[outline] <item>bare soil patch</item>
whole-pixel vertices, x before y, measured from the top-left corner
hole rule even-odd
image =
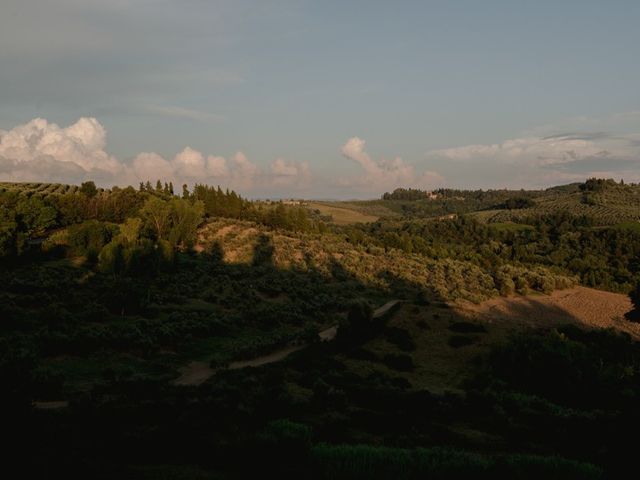
[[[569,323],[585,328],[612,328],[628,333],[636,339],[640,339],[640,324],[626,320],[624,316],[633,308],[629,296],[583,287],[577,287],[569,289],[556,291],[549,295],[532,295],[516,297],[501,297],[488,300],[477,305],[467,302],[460,302],[455,306],[462,315],[490,323],[497,322],[536,328],[546,328]]]
[[[65,400],[60,400],[56,401],[34,401],[32,404],[34,408],[42,410],[54,410],[66,408],[69,406],[69,401]]]
[[[181,374],[172,384],[177,385],[186,386],[190,385],[194,386],[202,384],[210,377],[215,374],[215,370],[211,368],[208,362],[198,361],[192,361],[180,370]]]

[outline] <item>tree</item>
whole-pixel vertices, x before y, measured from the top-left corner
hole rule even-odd
[[[120,226],[120,234],[127,242],[132,244],[138,241],[142,224],[142,219],[135,217],[131,218],[127,218],[124,224]]]
[[[86,197],[91,198],[95,197],[97,195],[98,191],[94,182],[92,181],[86,181],[88,182],[83,182],[80,187],[79,191],[86,196]]]
[[[373,326],[373,310],[370,304],[363,300],[353,302],[349,309],[347,319],[340,322],[338,329],[338,338],[342,341],[350,342],[365,338],[372,333]]]
[[[28,237],[44,234],[45,230],[55,224],[57,214],[54,208],[45,205],[43,201],[34,197],[28,198],[20,198],[15,208],[16,217],[18,221],[19,229]]]
[[[629,294],[632,303],[634,308],[625,315],[628,320],[635,322],[640,322],[640,283],[637,283],[633,290]]]
[[[118,240],[114,240],[103,247],[98,256],[98,267],[101,272],[116,275],[118,275],[124,272],[126,267],[124,251],[124,246]]]
[[[13,253],[15,248],[15,244],[18,225],[15,219],[15,215],[12,210],[2,207],[4,208],[0,208],[0,257],[7,256]]]
[[[151,196],[146,202],[140,211],[142,217],[155,234],[156,239],[161,239],[166,238],[170,225],[171,218],[171,207],[169,203],[155,196]]]
[[[196,200],[193,204],[187,200],[177,198],[173,198],[170,202],[171,208],[171,229],[169,235],[169,240],[172,245],[181,245],[189,248],[192,247],[196,240],[197,227],[200,225],[204,216],[204,203]]]

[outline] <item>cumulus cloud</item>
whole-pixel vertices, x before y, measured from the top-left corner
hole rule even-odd
[[[406,163],[399,157],[377,161],[372,159],[365,149],[365,141],[357,137],[352,137],[341,148],[342,155],[358,164],[362,170],[362,176],[338,179],[341,185],[347,187],[366,187],[370,190],[387,190],[399,187],[411,187],[432,188],[443,184],[444,178],[436,172],[430,171],[416,172],[413,166]]]
[[[527,137],[507,140],[498,144],[478,144],[432,151],[428,155],[444,157],[453,160],[470,160],[486,158],[496,159],[508,163],[525,161],[531,164],[549,165],[569,163],[595,156],[607,156],[611,154],[626,155],[630,153],[628,149],[617,147],[610,137],[601,134],[593,136],[572,133],[541,137]]]
[[[0,131],[0,161],[3,165],[3,177],[8,180],[26,180],[47,179],[79,181],[89,174],[96,179],[107,181],[124,173],[125,168],[117,159],[107,154],[104,150],[106,142],[106,131],[95,118],[82,118],[69,127],[63,128],[44,119],[38,118],[8,131]]]
[[[229,170],[227,166],[226,158],[219,156],[209,155],[207,158],[207,171],[210,175],[214,177],[225,178],[229,176]]]
[[[619,178],[623,177],[631,181],[637,181],[639,177],[637,170],[640,165],[640,138],[637,134],[615,135],[600,131],[592,132],[571,131],[540,136],[527,136],[508,140],[495,144],[476,144],[459,147],[427,151],[427,159],[436,162],[444,160],[456,165],[474,169],[482,168],[485,174],[495,171],[498,178],[509,175],[505,183],[510,186],[546,186],[569,181],[578,181],[590,176]]]
[[[287,161],[281,158],[278,158],[270,164],[270,171],[276,185],[299,189],[308,187],[311,179],[311,174],[309,166],[307,162],[303,162]]]
[[[287,162],[281,159],[275,160],[266,173],[240,150],[229,158],[216,155],[206,155],[188,146],[172,158],[166,158],[155,152],[144,152],[137,155],[129,162],[122,161],[106,153],[106,129],[94,118],[82,118],[69,127],[64,128],[39,118],[7,131],[0,130],[0,179],[7,181],[45,181],[75,183],[90,179],[105,186],[118,185],[134,185],[138,182],[159,179],[180,184],[206,183],[223,185],[240,190],[246,194],[256,189],[261,192],[268,192],[270,188],[286,185],[296,186],[307,184],[311,176],[307,163]]]

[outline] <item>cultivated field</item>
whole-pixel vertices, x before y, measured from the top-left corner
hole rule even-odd
[[[585,328],[611,328],[628,333],[640,340],[640,324],[625,320],[624,315],[633,308],[629,296],[582,287],[576,287],[570,289],[553,291],[549,296],[540,294],[514,297],[496,297],[477,304],[466,302],[458,302],[458,309],[463,315],[479,319],[488,323],[506,323],[521,327],[547,328],[569,323]]]
[[[357,223],[367,223],[376,221],[380,217],[363,213],[354,209],[344,207],[332,204],[315,202],[310,202],[308,207],[314,210],[318,210],[322,216],[331,216],[333,223],[340,225],[345,225]]]

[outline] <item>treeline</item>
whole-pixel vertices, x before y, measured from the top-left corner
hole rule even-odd
[[[299,206],[286,206],[282,202],[270,203],[254,202],[244,199],[233,191],[224,191],[219,187],[196,184],[190,197],[203,202],[205,215],[209,217],[226,217],[253,221],[274,228],[300,232],[315,232],[322,233],[327,230],[326,224],[321,220],[310,217],[308,210]]]
[[[454,214],[458,215],[482,210],[495,209],[514,209],[529,208],[535,205],[533,200],[540,197],[546,192],[542,191],[510,190],[463,190],[443,188],[430,192],[421,190],[398,188],[394,192],[383,194],[382,201],[385,207],[403,215],[407,218],[429,218]]]
[[[97,188],[94,182],[89,181],[74,189],[46,188],[46,184],[13,184],[4,184],[0,196],[0,257],[18,256],[25,252],[30,245],[38,245],[44,238],[54,231],[85,222],[95,222],[120,225],[133,218],[142,218],[140,235],[153,241],[168,241],[172,247],[191,247],[195,241],[195,229],[204,217],[224,217],[251,220],[273,228],[304,232],[315,231],[322,233],[327,229],[322,221],[311,219],[305,208],[286,206],[282,203],[266,204],[252,202],[243,198],[235,192],[198,184],[191,193],[184,184],[180,197],[175,194],[172,182],[162,184],[158,179],[154,188],[150,182],[140,183],[139,189],[114,187],[108,190]],[[89,224],[87,229],[94,229],[96,224]],[[92,256],[95,249],[90,248],[89,252]]]
[[[588,217],[576,217],[566,213],[528,218],[528,224],[484,224],[468,216],[444,220],[392,222],[378,222],[367,225],[349,227],[344,230],[348,241],[357,244],[399,249],[408,253],[417,253],[433,259],[447,258],[472,262],[495,275],[502,267],[512,265],[526,267],[544,266],[566,274],[577,275],[583,285],[619,292],[628,293],[640,280],[640,233],[639,229],[617,227],[595,228]],[[505,286],[505,292],[522,290]]]
[[[29,246],[39,246],[46,237],[59,230],[86,223],[87,236],[95,245],[95,239],[99,237],[98,231],[108,230],[105,225],[124,224],[128,219],[139,218],[145,221],[143,233],[154,240],[162,240],[164,232],[153,234],[152,211],[161,212],[161,215],[175,219],[176,225],[182,225],[186,212],[195,206],[194,201],[179,199],[162,190],[144,190],[136,191],[133,187],[121,188],[115,187],[109,190],[98,189],[92,181],[83,183],[77,190],[69,190],[63,194],[54,193],[44,196],[24,195],[21,188],[6,190],[0,193],[0,257],[18,256],[25,252]],[[174,245],[189,243],[183,234],[178,234],[174,231],[172,238]],[[52,242],[61,241],[59,234]],[[163,224],[170,225],[170,221],[165,219]]]
[[[382,195],[382,200],[409,200],[409,201],[425,199],[429,196],[431,192],[418,189],[408,188],[396,188],[392,193],[387,192]]]

